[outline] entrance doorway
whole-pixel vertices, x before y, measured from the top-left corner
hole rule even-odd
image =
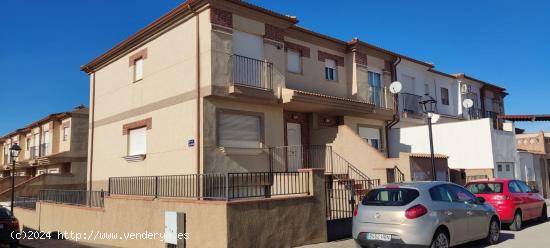
[[[287,152],[288,170],[291,171],[296,171],[299,169],[303,168],[302,160],[303,160],[302,148],[302,144],[301,139],[302,139],[301,130],[301,125],[297,123],[287,123],[286,128],[287,137],[288,153]]]

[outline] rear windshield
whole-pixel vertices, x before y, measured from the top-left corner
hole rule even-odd
[[[368,192],[367,196],[362,200],[362,205],[373,206],[403,206],[408,204],[414,200],[419,196],[419,192],[415,189],[401,188],[381,188],[377,189],[374,189]]]
[[[502,193],[503,189],[502,183],[484,182],[480,182],[478,183],[472,183],[467,185],[466,187],[471,193],[476,194],[489,194]]]

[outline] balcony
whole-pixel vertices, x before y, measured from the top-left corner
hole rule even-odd
[[[470,119],[479,119],[484,118],[483,111],[479,108],[473,107],[469,109],[468,108],[468,113],[470,117]]]
[[[233,85],[250,87],[269,91],[273,90],[273,64],[269,62],[265,61],[234,54],[235,55],[231,55],[232,70],[231,83]]]
[[[393,107],[392,94],[385,87],[373,86],[369,86],[369,102],[373,104],[378,108],[393,109]]]
[[[30,150],[30,159],[33,160],[39,157],[39,146],[34,146],[30,147],[29,152]]]
[[[47,156],[51,154],[49,150],[50,144],[48,143],[44,143],[40,145],[40,157]]]
[[[421,99],[421,96],[419,95],[408,93],[400,93],[400,101],[402,105],[401,108],[403,112],[413,113],[414,114],[419,114],[423,112],[419,103]]]

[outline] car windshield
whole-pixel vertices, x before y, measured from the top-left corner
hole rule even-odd
[[[11,212],[8,209],[4,208],[0,208],[0,218],[8,218],[12,216]]]
[[[403,188],[380,188],[369,191],[367,195],[362,201],[362,205],[381,206],[403,206],[408,204],[419,196],[419,192],[415,189]]]
[[[491,194],[502,193],[503,190],[502,183],[484,182],[477,182],[479,183],[474,183],[468,184],[466,188],[472,193],[475,194]]]

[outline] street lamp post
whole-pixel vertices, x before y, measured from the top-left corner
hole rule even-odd
[[[11,195],[11,204],[10,206],[12,214],[13,214],[14,201],[15,193],[15,170],[16,160],[20,153],[21,149],[18,145],[19,144],[13,144],[10,148],[10,154],[12,161],[12,169],[11,167],[12,175]]]
[[[437,101],[433,98],[427,94],[425,94],[421,99],[419,103],[422,107],[424,112],[427,116],[429,135],[430,151],[431,161],[432,173],[432,177],[433,181],[436,181],[436,173],[435,160],[433,144],[432,127],[432,117],[436,110]]]

